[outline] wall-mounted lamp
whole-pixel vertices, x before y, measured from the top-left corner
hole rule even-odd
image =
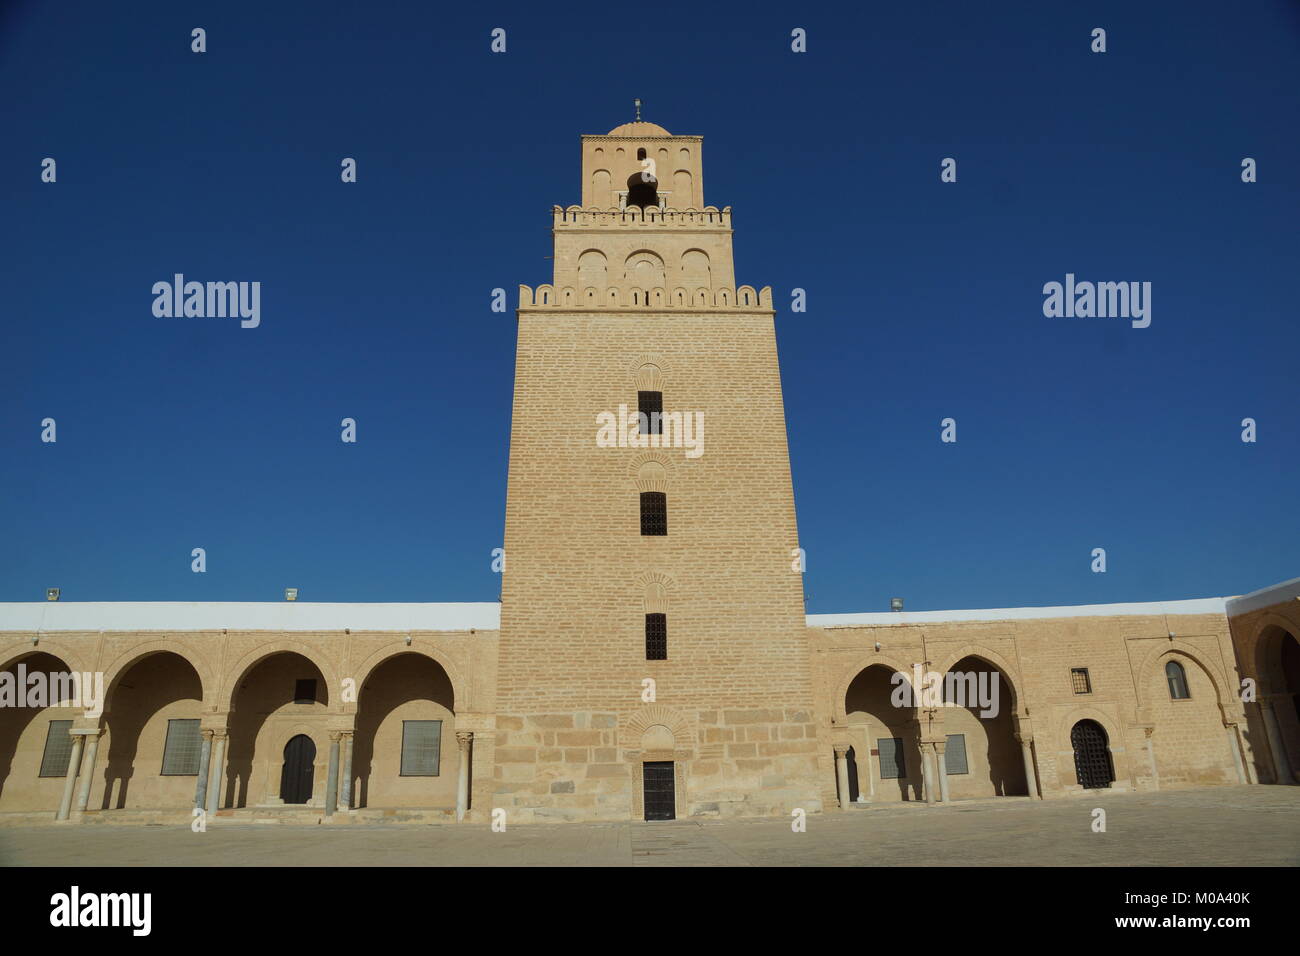
[[[899,612],[903,611],[904,605],[903,597],[893,597],[890,601],[890,610],[894,612]]]
[[[412,642],[412,636],[408,633],[405,637],[405,646],[411,646]]]
[[[878,640],[876,643],[875,641],[874,648],[877,653],[881,650],[881,644]]]

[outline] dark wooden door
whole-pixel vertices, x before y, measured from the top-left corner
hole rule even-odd
[[[1085,789],[1103,789],[1109,787],[1114,778],[1106,733],[1099,724],[1091,720],[1082,720],[1075,724],[1071,732],[1071,738],[1078,781]]]
[[[675,820],[675,799],[674,766],[673,761],[665,762],[648,762],[643,764],[644,814],[645,820]]]
[[[314,762],[316,754],[315,745],[308,736],[300,734],[292,738],[285,747],[280,794],[282,801],[287,804],[306,804],[311,800],[314,778]]]

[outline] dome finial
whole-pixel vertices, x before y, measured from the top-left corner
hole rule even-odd
[[[635,122],[641,122],[641,100],[638,98],[634,98],[635,114]]]

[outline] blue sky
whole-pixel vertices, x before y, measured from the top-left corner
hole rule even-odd
[[[772,286],[810,612],[885,610],[895,594],[912,610],[1174,599],[1241,593],[1300,574],[1300,405],[1296,369],[1300,122],[1300,5],[1208,3],[790,5],[483,5],[467,11],[418,3],[6,3],[0,7],[0,302],[0,601],[36,600],[57,584],[67,600],[277,600],[290,584],[311,601],[485,601],[498,598],[489,554],[502,538],[516,323],[488,309],[490,289],[549,280],[549,206],[579,199],[578,137],[630,120],[632,97],[671,132],[705,136],[705,201],[735,207],[737,281]],[[153,317],[151,286],[174,275],[262,282],[262,323]],[[1152,282],[1152,326],[1134,330],[1122,319],[1045,318],[1041,287],[1070,271],[1083,280]],[[358,183],[339,183],[341,157],[358,158]],[[943,157],[958,159],[958,183],[938,181]],[[342,417],[358,420],[357,444],[339,442]],[[957,444],[939,442],[940,419],[957,419]],[[1257,159],[1259,182],[1240,182],[1241,158]],[[492,28],[507,29],[507,53],[488,52]],[[208,53],[189,52],[194,26],[207,29]],[[790,52],[792,28],[808,30],[808,53]],[[789,312],[793,287],[807,289],[808,312]],[[190,572],[191,548],[207,549],[207,573]],[[1090,53],[1090,31],[1106,28],[1108,52]],[[42,158],[56,158],[58,182],[40,183]],[[1107,549],[1107,573],[1090,572],[1092,548]],[[56,419],[58,443],[39,441],[43,418]],[[1242,418],[1258,421],[1258,442],[1240,441]]]

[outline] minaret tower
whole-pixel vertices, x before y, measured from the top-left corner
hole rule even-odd
[[[582,205],[553,208],[554,274],[549,284],[520,287],[516,375],[509,466],[492,803],[514,820],[684,818],[819,810],[825,798],[815,718],[794,505],[770,289],[735,284],[731,209],[704,205],[701,136],[681,136],[639,119],[602,134],[581,137]]]

